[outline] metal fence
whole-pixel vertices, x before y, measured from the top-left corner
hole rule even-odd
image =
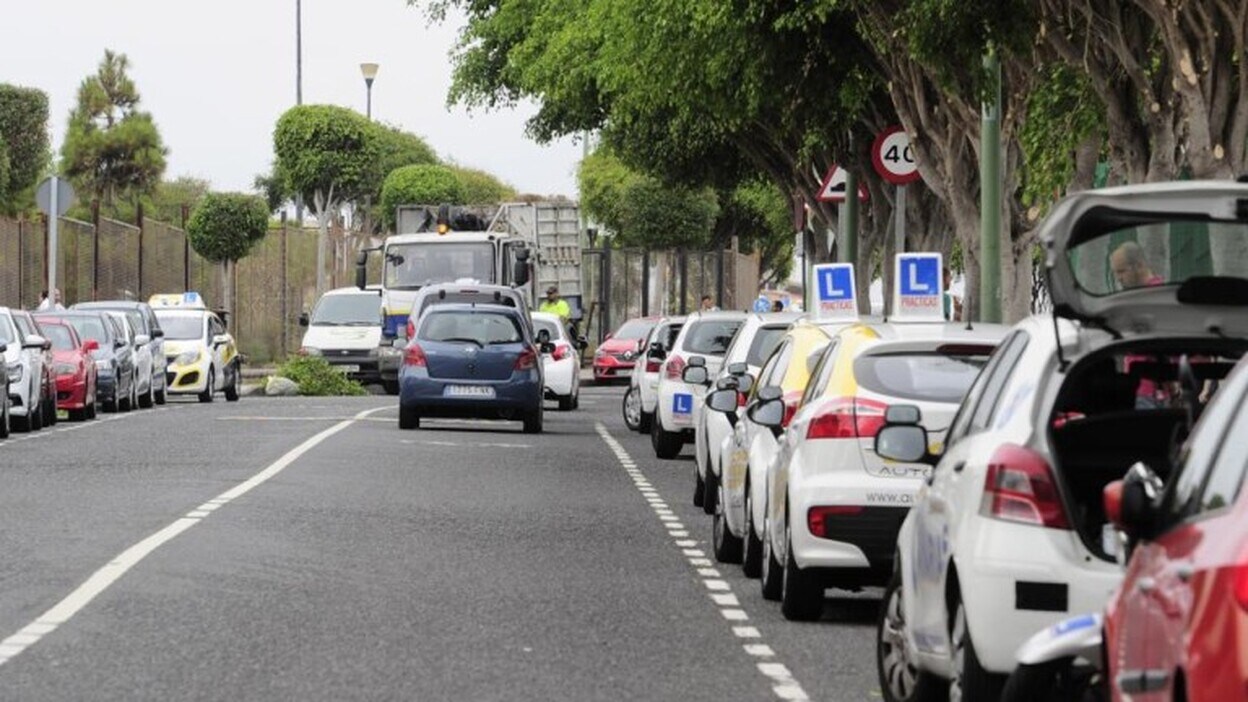
[[[205,260],[189,247],[184,230],[173,225],[148,219],[137,226],[100,217],[96,224],[65,218],[59,221],[57,285],[66,303],[107,299],[147,299],[153,294],[196,290],[213,306],[223,303],[223,266]],[[274,229],[235,269],[234,319],[227,324],[252,363],[265,364],[278,361],[297,349],[303,331],[297,324],[299,313],[310,309],[316,297],[316,230],[288,227],[285,223]],[[0,305],[34,309],[47,285],[46,221],[0,218]],[[344,252],[354,249],[354,244],[335,246],[344,236],[334,229],[329,236],[336,252],[331,280],[342,286],[354,281],[354,258]]]

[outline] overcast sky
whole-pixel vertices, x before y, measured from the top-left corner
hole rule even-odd
[[[295,0],[0,0],[5,29],[0,40],[0,81],[43,89],[50,97],[52,144],[58,151],[80,81],[95,70],[106,48],[127,54],[144,109],[152,113],[170,152],[166,177],[189,175],[208,179],[217,190],[250,190],[254,176],[269,169],[272,159],[272,129],[279,115],[295,103]],[[405,0],[303,0],[303,104],[330,103],[365,111],[365,87],[358,64],[369,61],[381,64],[373,89],[373,117],[423,136],[442,158],[491,172],[523,192],[576,196],[574,171],[582,148],[568,140],[541,147],[524,136],[524,123],[534,108],[489,112],[445,108],[452,66],[448,55],[463,21],[457,18],[429,27],[423,11],[407,7]]]

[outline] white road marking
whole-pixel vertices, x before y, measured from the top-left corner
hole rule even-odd
[[[202,511],[203,517],[183,517],[128,548],[90,576],[85,582],[29,624],[0,643],[0,666],[7,662],[60,626],[67,622],[151,553],[209,516],[210,512]],[[361,412],[353,419],[343,421],[309,438],[258,473],[209,501],[217,505],[223,505],[245,494],[278,474],[300,457],[327,439],[352,425],[356,420],[390,407],[380,407]]]
[[[392,423],[396,420],[382,417],[371,417],[359,419],[349,416],[310,415],[306,416],[261,416],[234,415],[230,416],[215,417],[216,421],[273,421],[277,422],[290,421],[298,422],[317,421],[362,421]]]
[[[685,538],[689,535],[672,511],[661,500],[657,492],[645,476],[635,465],[628,453],[601,422],[595,422],[596,430],[628,474],[641,494],[653,508],[661,523],[675,540],[674,545],[678,547],[702,580],[719,612],[728,622],[744,622],[749,620],[749,615],[741,606],[729,583],[721,578],[719,572],[703,550],[696,548],[698,541]],[[758,670],[772,681],[772,692],[780,699],[797,701],[808,700],[806,693],[782,663],[758,663]],[[775,658],[775,651],[761,640],[761,634],[755,626],[734,625],[731,630],[737,638],[755,640],[742,646],[746,654],[755,658]]]

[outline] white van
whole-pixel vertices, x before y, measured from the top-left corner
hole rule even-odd
[[[318,301],[310,315],[306,313],[300,316],[300,325],[307,327],[300,346],[300,354],[323,357],[330,364],[344,371],[348,377],[364,383],[381,383],[389,394],[398,394],[398,372],[402,357],[402,350],[389,341],[383,344],[381,295],[378,290],[347,287],[329,291]]]

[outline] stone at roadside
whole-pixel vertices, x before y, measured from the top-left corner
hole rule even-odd
[[[298,385],[293,381],[286,378],[276,376],[272,376],[268,380],[265,387],[265,394],[268,396],[298,396]]]

